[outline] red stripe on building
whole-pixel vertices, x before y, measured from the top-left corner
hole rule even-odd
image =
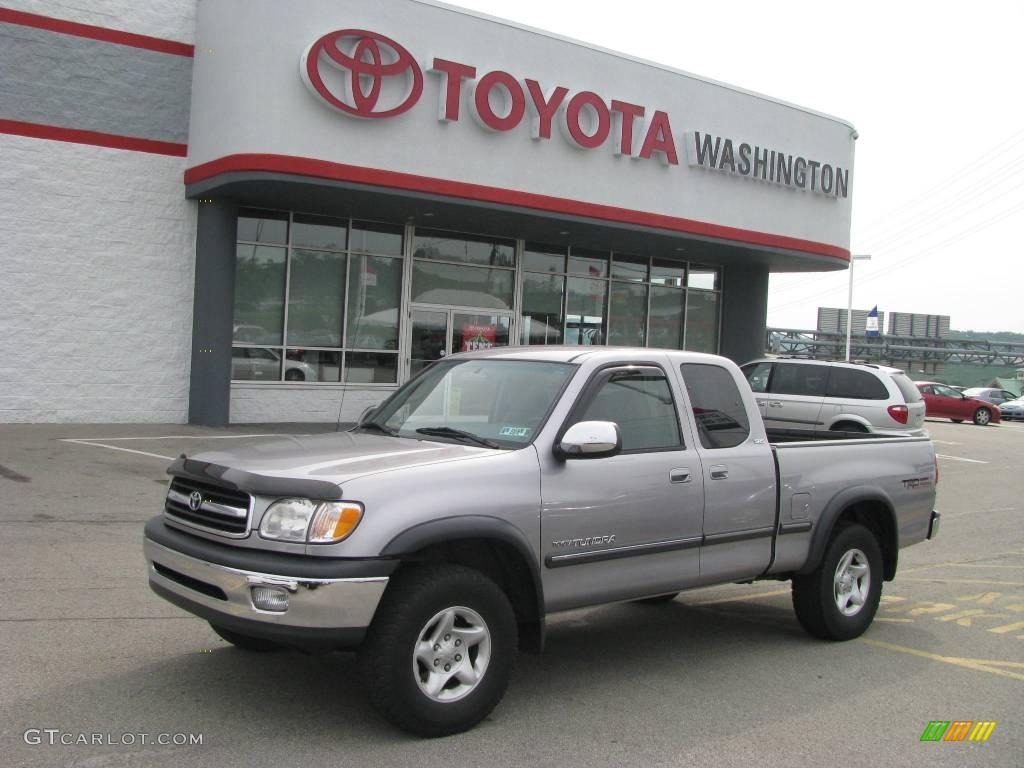
[[[0,22],[26,26],[74,36],[186,57],[194,57],[194,46],[189,44],[64,20],[15,10],[0,8]]]
[[[266,154],[239,154],[228,156],[187,169],[184,175],[185,185],[202,182],[223,174],[239,172],[263,172],[287,174],[432,194],[532,209],[561,214],[635,225],[829,257],[846,262],[851,257],[848,250],[825,243],[712,224],[689,219],[519,191],[336,163],[308,158]]]
[[[0,120],[0,134],[6,134],[73,143],[84,144],[124,150],[183,157],[187,156],[187,145],[178,143],[130,137],[91,131],[71,129],[10,120]]]

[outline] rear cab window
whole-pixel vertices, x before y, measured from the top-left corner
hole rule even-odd
[[[717,449],[734,447],[743,443],[751,433],[744,400],[730,372],[720,366],[709,364],[681,364],[680,369],[693,411],[701,444],[705,449]]]

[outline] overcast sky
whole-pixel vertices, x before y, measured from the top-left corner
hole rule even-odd
[[[856,265],[855,308],[951,315],[954,329],[1024,331],[1024,37],[1024,1],[977,0],[971,3],[862,0],[856,3],[792,0],[749,2],[745,0],[603,3],[568,0],[463,0],[456,4],[752,90],[851,121],[857,128],[851,251],[873,257]],[[814,328],[817,306],[846,307],[848,272],[772,276],[768,325],[793,328]]]

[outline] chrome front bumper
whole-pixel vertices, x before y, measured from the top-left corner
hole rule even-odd
[[[389,580],[388,576],[357,578],[323,579],[289,577],[241,570],[209,562],[180,553],[151,540],[144,538],[144,553],[147,561],[150,584],[157,593],[198,615],[216,623],[223,616],[226,623],[237,626],[239,622],[255,627],[288,629],[303,630],[323,630],[364,629],[369,626]],[[267,611],[256,608],[253,603],[252,587],[282,587],[288,594],[288,608],[283,611]]]

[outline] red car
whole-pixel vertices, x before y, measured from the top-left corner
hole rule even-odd
[[[969,397],[946,385],[935,382],[915,382],[925,401],[927,417],[947,418],[956,423],[971,419],[975,424],[983,426],[1000,422],[1000,412],[998,407],[989,402]]]

